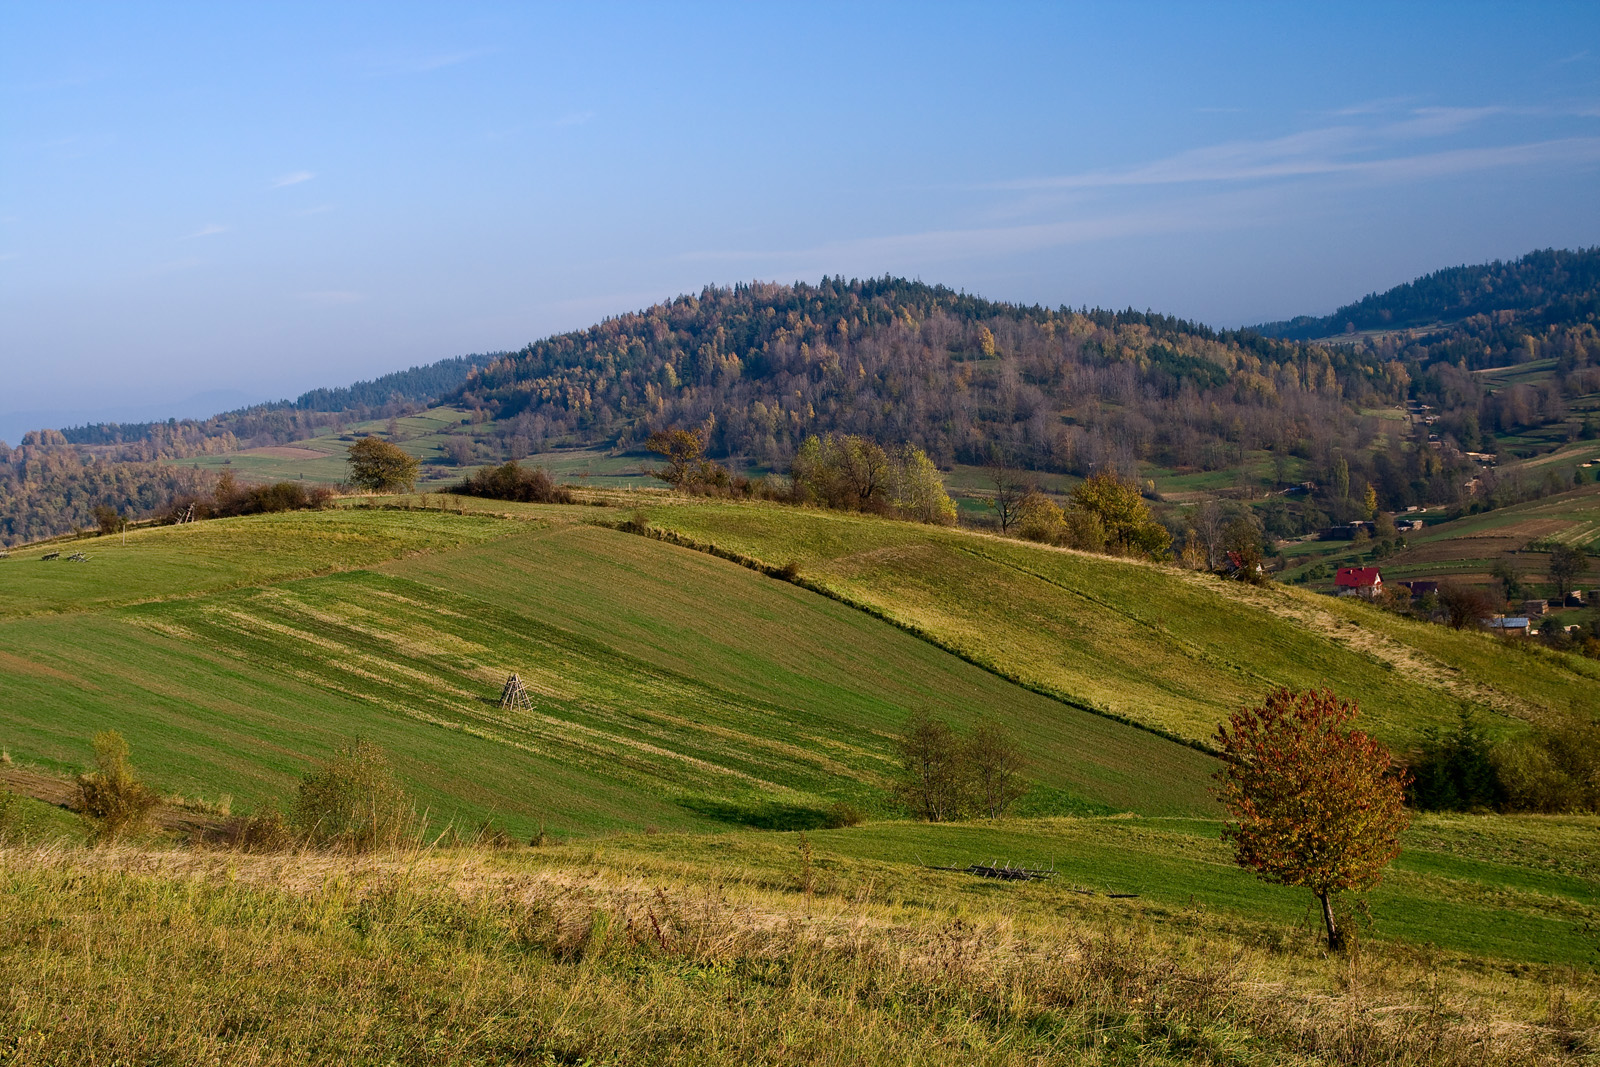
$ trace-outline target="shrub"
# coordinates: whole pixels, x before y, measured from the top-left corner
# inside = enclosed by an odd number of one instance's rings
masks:
[[[865,814],[853,805],[841,801],[833,804],[827,809],[826,820],[826,828],[834,829],[858,826],[865,821]]]
[[[1424,810],[1449,810],[1464,811],[1494,809],[1505,806],[1506,796],[1491,746],[1469,711],[1463,711],[1459,723],[1447,735],[1434,726],[1424,731],[1424,743],[1408,764],[1413,779],[1407,790],[1408,804]]]
[[[78,776],[79,811],[92,821],[98,839],[111,840],[138,833],[146,828],[151,814],[159,799],[158,793],[137,780],[129,761],[129,746],[117,731],[104,731],[94,735],[93,743],[97,770]]]
[[[309,844],[319,847],[362,852],[412,843],[419,824],[411,798],[397,782],[384,751],[369,742],[360,740],[301,780],[290,820],[294,831]]]
[[[228,819],[222,828],[221,839],[224,846],[241,852],[260,853],[285,851],[295,845],[295,836],[281,812],[274,806],[246,816],[238,816]]]
[[[515,460],[497,467],[483,469],[447,491],[457,494],[519,502],[568,504],[573,502],[573,495],[568,489],[555,485],[549,473],[542,467],[524,468]]]
[[[1504,810],[1549,813],[1600,810],[1600,722],[1574,719],[1553,730],[1541,731],[1530,738],[1500,746],[1494,752],[1495,768],[1505,793]]]
[[[1025,539],[1048,544],[1059,544],[1064,540],[1066,533],[1063,510],[1042,492],[1034,488],[1024,496],[1018,505],[1015,529],[1018,535]]]

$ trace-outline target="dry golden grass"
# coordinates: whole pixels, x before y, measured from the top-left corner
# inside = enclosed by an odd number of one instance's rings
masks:
[[[604,842],[506,853],[461,849],[359,857],[40,847],[0,849],[0,1061],[9,1064],[122,1063],[896,1063],[1559,1064],[1584,1062],[1600,1049],[1594,974],[1452,961],[1389,945],[1330,960],[1285,930],[1212,926],[1199,911],[1182,929],[1131,922],[1093,899],[1049,909],[1019,907],[1002,891],[984,908],[931,889],[914,897],[878,898],[869,883],[845,892],[829,881],[768,885],[698,862],[650,858]]]

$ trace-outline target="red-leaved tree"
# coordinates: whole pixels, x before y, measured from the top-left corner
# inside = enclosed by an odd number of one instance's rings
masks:
[[[1359,730],[1346,727],[1359,714],[1356,704],[1325,690],[1296,691],[1284,688],[1271,692],[1262,705],[1237,710],[1217,731],[1224,761],[1215,791],[1230,817],[1222,836],[1234,846],[1235,861],[1269,882],[1311,889],[1321,906],[1330,949],[1342,950],[1345,937],[1335,918],[1332,898],[1342,890],[1364,890],[1378,884],[1383,870],[1400,852],[1399,836],[1410,821],[1403,802],[1404,774],[1394,763],[1388,750]]]

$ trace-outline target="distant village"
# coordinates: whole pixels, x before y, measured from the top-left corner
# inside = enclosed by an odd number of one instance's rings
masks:
[[[1441,583],[1437,580],[1414,580],[1391,583],[1387,590],[1378,566],[1365,567],[1340,567],[1336,574],[1334,595],[1341,597],[1360,597],[1371,600],[1400,596],[1409,597],[1413,607],[1424,609],[1438,601]],[[1560,608],[1583,607],[1600,602],[1600,589],[1593,589],[1586,592],[1579,590],[1569,592],[1562,600],[1530,599],[1522,601],[1520,615],[1493,614],[1481,617],[1478,622],[1487,630],[1509,637],[1526,637],[1530,632],[1532,621]],[[1579,625],[1565,627],[1569,632],[1581,630]]]

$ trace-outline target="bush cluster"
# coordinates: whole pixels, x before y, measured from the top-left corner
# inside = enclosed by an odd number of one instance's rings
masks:
[[[78,776],[78,810],[94,824],[97,839],[113,840],[138,833],[147,827],[151,814],[159,800],[159,794],[138,780],[129,761],[129,747],[122,735],[115,731],[102,731],[92,738],[97,770]]]
[[[901,766],[894,789],[902,805],[915,816],[930,822],[950,821],[974,813],[991,818],[999,818],[1028,789],[1022,774],[1024,762],[1020,752],[1005,732],[992,722],[980,722],[970,736],[964,738],[955,733],[948,722],[919,713],[909,719],[895,743]]]
[[[187,495],[175,498],[167,515],[167,522],[176,522],[188,515],[197,520],[304,510],[323,509],[335,495],[328,487],[316,485],[308,487],[302,482],[285,481],[263,485],[245,486],[238,483],[231,471],[225,471],[209,494]]]
[[[517,502],[569,504],[573,502],[573,494],[566,487],[556,485],[547,471],[541,467],[524,468],[515,460],[499,466],[483,469],[447,490],[455,494]]]
[[[299,839],[314,847],[356,851],[412,845],[421,826],[412,799],[399,784],[383,751],[368,741],[358,740],[316,771],[302,778],[288,822]]]
[[[1172,538],[1170,531],[1153,519],[1136,483],[1119,478],[1114,471],[1095,473],[1074,489],[1065,510],[1035,488],[1022,498],[1017,508],[1016,527],[1018,535],[1030,540],[1096,552],[1141,556],[1161,560],[1169,557]]]
[[[791,465],[792,495],[795,502],[817,504],[831,508],[892,515],[920,522],[946,525],[955,523],[958,509],[945,491],[938,470],[922,450],[908,444],[889,452],[872,440],[858,435],[832,434],[808,437],[801,445]]]
[[[1482,811],[1556,813],[1600,811],[1600,721],[1572,718],[1551,729],[1537,729],[1529,737],[1498,743],[1488,740],[1471,714],[1464,712],[1459,722],[1447,732],[1432,727],[1408,762],[1413,781],[1408,789],[1408,803],[1423,810]]]

